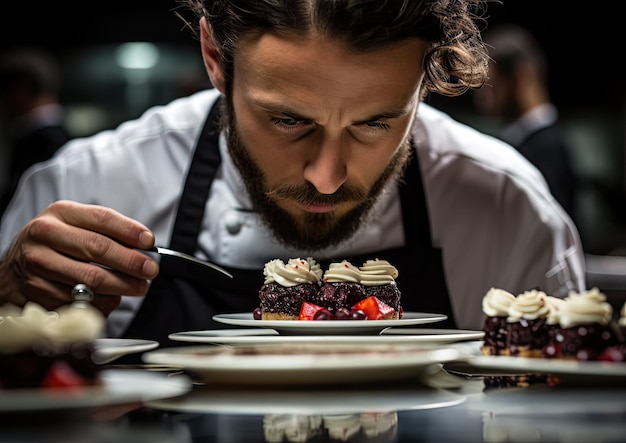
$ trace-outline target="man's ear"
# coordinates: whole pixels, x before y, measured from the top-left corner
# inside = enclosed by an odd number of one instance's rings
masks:
[[[220,52],[214,41],[209,25],[203,16],[200,20],[201,42],[201,49],[205,67],[210,78],[212,85],[221,92],[225,93],[224,74],[221,62]]]

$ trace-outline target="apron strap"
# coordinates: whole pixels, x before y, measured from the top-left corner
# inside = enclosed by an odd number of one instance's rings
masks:
[[[413,141],[411,141],[411,157],[402,181],[399,188],[402,210],[405,240],[407,246],[418,246],[423,248],[432,247],[431,231],[429,218],[429,214],[426,202],[426,198],[419,161]]]
[[[208,196],[212,183],[221,162],[219,147],[219,122],[221,97],[214,104],[201,132],[187,176],[173,228],[170,247],[193,256],[197,247],[197,242]],[[204,149],[204,145],[212,145],[212,149]]]

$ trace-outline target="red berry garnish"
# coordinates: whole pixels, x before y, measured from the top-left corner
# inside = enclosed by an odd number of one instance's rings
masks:
[[[605,349],[599,356],[599,361],[616,362],[622,362],[626,361],[626,345],[623,350],[618,346],[610,346]]]
[[[302,302],[301,309],[297,320],[315,320],[315,314],[321,310],[327,310],[323,307],[309,302]]]
[[[368,320],[376,320],[387,319],[391,317],[395,311],[395,309],[381,301],[375,296],[370,296],[358,302],[352,306],[352,310],[360,310],[364,312]]]
[[[334,314],[335,319],[340,320],[350,320],[351,318],[351,311],[346,308],[342,307],[337,309]]]
[[[323,309],[319,310],[314,314],[313,319],[314,320],[333,320],[334,318],[333,314],[327,309],[323,308]]]
[[[69,364],[63,361],[57,361],[52,364],[47,373],[42,383],[42,387],[47,388],[57,388],[80,387],[88,385],[87,380],[73,370]]]

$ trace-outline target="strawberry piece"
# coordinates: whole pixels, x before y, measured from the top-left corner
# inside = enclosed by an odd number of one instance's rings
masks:
[[[306,301],[302,303],[300,312],[297,320],[314,320],[315,314],[320,311],[325,309],[327,309],[323,307]]]
[[[621,346],[619,345],[616,345],[605,348],[607,349],[603,350],[599,356],[598,360],[602,361],[613,362],[622,362],[626,361],[626,345]]]
[[[53,363],[46,374],[42,383],[42,387],[47,388],[57,388],[78,387],[82,387],[88,385],[87,381],[82,376],[78,374],[64,361],[58,361]]]
[[[375,296],[371,296],[361,300],[351,307],[352,310],[359,310],[363,311],[366,315],[368,320],[375,320],[388,319],[392,316],[395,311],[395,309],[380,300]]]

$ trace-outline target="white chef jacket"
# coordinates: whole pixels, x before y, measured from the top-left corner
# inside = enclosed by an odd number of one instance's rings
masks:
[[[563,297],[571,290],[585,289],[584,256],[579,236],[571,220],[551,195],[541,174],[511,146],[461,123],[425,103],[420,103],[412,130],[421,168],[431,226],[433,247],[442,249],[446,279],[456,321],[459,328],[482,329],[481,299],[490,287],[501,287],[515,294],[539,286],[551,295]],[[210,89],[147,110],[140,118],[123,123],[115,129],[70,141],[50,160],[32,167],[23,175],[19,187],[0,224],[0,253],[4,254],[23,225],[51,203],[60,199],[107,206],[143,223],[155,232],[156,244],[168,245],[180,195],[198,137],[211,106],[220,94],[216,89]],[[301,251],[281,245],[253,212],[242,180],[230,157],[223,134],[220,138],[221,165],[208,196],[197,255],[227,266],[262,270],[265,262],[272,258],[286,259],[310,255],[318,259],[371,253],[404,245],[404,238],[400,203],[397,189],[384,194],[374,206],[371,221],[343,244],[324,251]],[[108,334],[115,337],[122,334],[143,299],[125,296],[121,304],[108,318]]]

